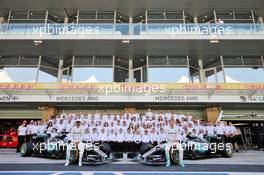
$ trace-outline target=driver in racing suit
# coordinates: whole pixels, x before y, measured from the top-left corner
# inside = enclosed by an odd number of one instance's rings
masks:
[[[181,167],[185,167],[185,165],[183,163],[183,150],[180,142],[179,141],[178,136],[179,132],[175,125],[174,119],[170,119],[170,125],[167,130],[166,144],[165,149],[166,163],[166,167],[169,167],[171,163],[170,158],[171,160],[170,153],[171,147],[174,145],[176,145],[179,152],[179,160],[180,158],[179,164]]]
[[[82,160],[84,149],[84,143],[82,143],[82,141],[84,137],[85,133],[83,127],[82,128],[80,120],[79,120],[76,121],[76,126],[71,129],[69,134],[69,138],[71,141],[71,143],[67,145],[66,157],[66,161],[65,166],[67,166],[69,165],[69,161],[70,151],[73,147],[75,150],[77,146],[78,147],[79,153],[79,166],[82,166]]]

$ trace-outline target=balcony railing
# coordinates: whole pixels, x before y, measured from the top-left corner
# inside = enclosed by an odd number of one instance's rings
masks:
[[[0,24],[0,38],[13,37],[23,36],[40,37],[51,37],[55,38],[66,37],[81,37],[79,38],[100,37],[102,38],[107,37],[133,37],[138,38],[163,36],[167,38],[174,38],[180,36],[189,36],[191,37],[196,36],[200,37],[225,36],[264,36],[264,24],[196,24],[171,24],[167,23],[163,24],[160,23],[156,24],[153,23],[149,24],[100,24],[96,23],[92,24],[89,23],[77,24],[19,24]]]

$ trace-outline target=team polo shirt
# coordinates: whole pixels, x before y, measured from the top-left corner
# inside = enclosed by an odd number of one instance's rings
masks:
[[[20,127],[19,125],[18,132],[18,136],[25,136],[27,132],[27,128],[25,125],[25,127],[21,125]]]

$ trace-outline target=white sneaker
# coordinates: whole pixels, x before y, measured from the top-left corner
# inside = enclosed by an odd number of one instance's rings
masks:
[[[81,161],[78,165],[79,166],[81,167],[82,165]]]
[[[66,162],[65,165],[66,168],[69,164],[69,162]]]

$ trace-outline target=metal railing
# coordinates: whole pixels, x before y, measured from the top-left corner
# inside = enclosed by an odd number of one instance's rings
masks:
[[[50,36],[54,37],[67,36],[79,37],[100,36],[138,36],[142,37],[147,36],[209,36],[253,36],[251,35],[260,36],[264,36],[264,24],[235,24],[237,23],[229,24],[172,24],[168,23],[134,24],[117,24],[99,23],[67,24],[38,24],[34,23],[24,24],[15,23],[13,24],[0,24],[0,37],[7,36]]]

